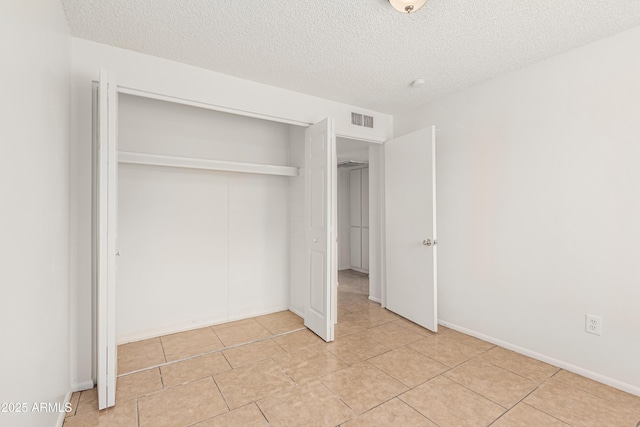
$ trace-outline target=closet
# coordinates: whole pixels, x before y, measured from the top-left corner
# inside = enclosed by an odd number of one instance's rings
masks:
[[[362,168],[349,171],[349,210],[350,228],[349,232],[350,264],[351,269],[361,272],[367,273],[369,269],[369,168]]]
[[[118,261],[117,298],[117,342],[121,343],[288,309],[289,238],[296,230],[290,230],[289,210],[302,200],[289,193],[298,174],[299,158],[294,168],[289,162],[291,145],[304,145],[304,137],[285,124],[128,95],[121,94],[119,98],[118,149],[119,153],[118,188],[118,249],[121,254]]]
[[[333,118],[326,118],[311,124],[223,107],[117,85],[114,74],[101,69],[99,81],[94,85],[93,208],[93,266],[95,298],[96,375],[100,410],[116,404],[117,344],[288,309],[303,317],[305,326],[327,342],[333,341],[337,290],[336,188],[337,182],[336,138]]]

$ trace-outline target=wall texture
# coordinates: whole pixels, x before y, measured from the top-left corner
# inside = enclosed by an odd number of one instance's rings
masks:
[[[0,355],[0,402],[28,403],[28,413],[0,413],[0,426],[53,426],[62,414],[54,412],[30,412],[34,403],[63,403],[70,389],[69,370],[69,276],[68,272],[69,190],[69,99],[70,39],[65,17],[60,2],[55,0],[34,1],[10,0],[0,4],[0,50],[3,54],[0,70],[3,85],[0,107],[0,192],[2,199],[0,213],[0,256],[3,261],[0,270],[2,293],[0,308],[0,340],[2,344]]]
[[[434,102],[419,111],[395,116],[396,136],[433,123],[438,127],[439,318],[445,322],[556,362],[568,368],[640,395],[640,341],[637,334],[640,329],[640,244],[640,142],[640,44],[640,28],[636,28]],[[603,332],[601,337],[585,333],[585,313],[603,316]]]

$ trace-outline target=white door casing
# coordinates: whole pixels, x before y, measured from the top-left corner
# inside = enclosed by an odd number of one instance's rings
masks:
[[[436,220],[436,181],[435,156],[436,150],[435,125],[385,142],[384,147],[385,178],[386,272],[386,308],[432,331],[437,332],[437,249]]]
[[[117,147],[117,104],[118,100],[116,80],[113,73],[101,69],[98,90],[98,114],[97,181],[97,275],[96,279],[97,301],[97,381],[99,409],[104,409],[115,405],[117,366],[117,358],[115,308],[117,216],[117,178],[118,170]]]
[[[334,340],[334,317],[332,313],[334,307],[335,289],[337,281],[337,243],[336,239],[337,203],[337,166],[333,120],[329,118],[307,128],[305,134],[305,271],[309,286],[308,300],[305,309],[304,325],[328,342]]]

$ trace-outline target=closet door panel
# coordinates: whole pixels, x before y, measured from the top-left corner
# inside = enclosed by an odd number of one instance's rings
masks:
[[[230,174],[229,181],[229,316],[230,320],[287,309],[287,244],[287,198],[288,186],[286,178],[243,174]]]
[[[119,179],[119,257],[117,292],[118,328],[118,341],[123,342],[227,320],[228,236],[227,176],[215,173],[126,165],[121,165]]]
[[[352,227],[357,226],[361,226],[361,200],[360,196],[361,192],[361,174],[360,170],[351,170],[350,173],[350,224]]]
[[[351,227],[350,234],[350,242],[351,240],[350,249],[350,262],[352,267],[358,268],[362,268],[361,237],[361,227]]]

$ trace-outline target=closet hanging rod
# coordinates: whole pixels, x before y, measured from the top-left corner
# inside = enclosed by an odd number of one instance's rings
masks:
[[[215,160],[190,158],[164,155],[118,151],[118,163],[156,166],[221,171],[232,172],[262,174],[271,175],[293,177],[298,176],[298,168],[294,167],[262,164],[246,163]]]

